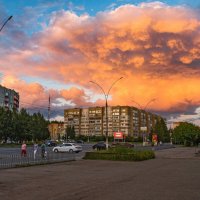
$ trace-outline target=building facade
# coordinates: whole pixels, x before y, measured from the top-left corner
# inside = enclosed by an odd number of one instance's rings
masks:
[[[108,106],[108,136],[112,136],[114,132],[123,132],[127,136],[129,136],[137,138],[150,133],[151,129],[155,126],[156,121],[162,118],[159,116],[134,107],[126,106]],[[76,135],[94,136],[99,136],[106,135],[106,111],[105,107],[92,107],[88,108],[84,108],[64,109],[64,122],[65,130],[69,126],[74,127]]]
[[[14,109],[18,110],[19,108],[19,93],[18,93],[15,91],[7,88],[0,85],[0,107],[4,107],[6,109],[14,110]]]
[[[56,123],[58,122],[53,122],[49,124],[48,127],[48,128],[50,135],[51,140],[57,140],[61,139],[64,135],[65,133],[64,124],[65,123],[61,122]]]

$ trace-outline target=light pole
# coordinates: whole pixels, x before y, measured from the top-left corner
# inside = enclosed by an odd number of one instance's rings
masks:
[[[115,84],[124,77],[120,77],[120,78],[113,82],[109,89],[107,93],[106,93],[102,87],[97,83],[93,81],[89,81],[92,83],[96,85],[101,89],[103,93],[105,98],[105,102],[106,116],[106,149],[108,149],[108,98],[110,91]]]
[[[135,101],[131,100],[133,102],[138,105],[140,109],[145,111],[146,112],[148,105],[156,100],[156,98],[152,98],[154,99],[149,100],[143,108],[140,104]],[[145,144],[146,138],[145,140],[146,136],[144,135],[145,133],[144,131],[143,134],[143,147]],[[144,128],[143,132],[144,130],[145,130]],[[141,127],[140,128],[141,130]],[[146,129],[147,129],[147,128],[146,127]]]
[[[0,29],[0,33],[1,31],[5,25],[6,25],[9,20],[12,20],[10,19],[14,16],[10,16],[3,24],[1,28]]]

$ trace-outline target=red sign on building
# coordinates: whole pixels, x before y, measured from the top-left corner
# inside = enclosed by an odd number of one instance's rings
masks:
[[[121,132],[114,132],[114,139],[123,139],[123,133]]]

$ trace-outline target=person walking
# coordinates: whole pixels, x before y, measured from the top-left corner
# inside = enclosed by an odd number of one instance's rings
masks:
[[[21,147],[21,155],[22,157],[26,157],[27,151],[27,146],[24,140]]]
[[[46,148],[46,146],[44,142],[43,142],[41,146],[41,157],[44,158],[45,158]]]
[[[35,142],[33,147],[34,153],[34,161],[36,158],[36,154],[38,149],[38,145],[37,142]]]

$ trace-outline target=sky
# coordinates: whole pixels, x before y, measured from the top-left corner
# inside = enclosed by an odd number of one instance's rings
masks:
[[[20,93],[20,108],[24,107],[30,112],[40,112],[47,116],[48,100],[50,94],[51,104],[51,119],[63,120],[64,109],[78,107],[105,106],[105,97],[99,86],[104,90],[105,94],[109,91],[108,105],[113,106],[120,105],[135,106],[165,117],[168,123],[175,121],[187,121],[200,125],[200,11],[200,0],[193,1],[179,0],[149,1],[133,0],[68,0],[18,0],[12,1],[0,0],[0,28],[10,15],[14,16],[4,27],[0,33],[0,84]]]

